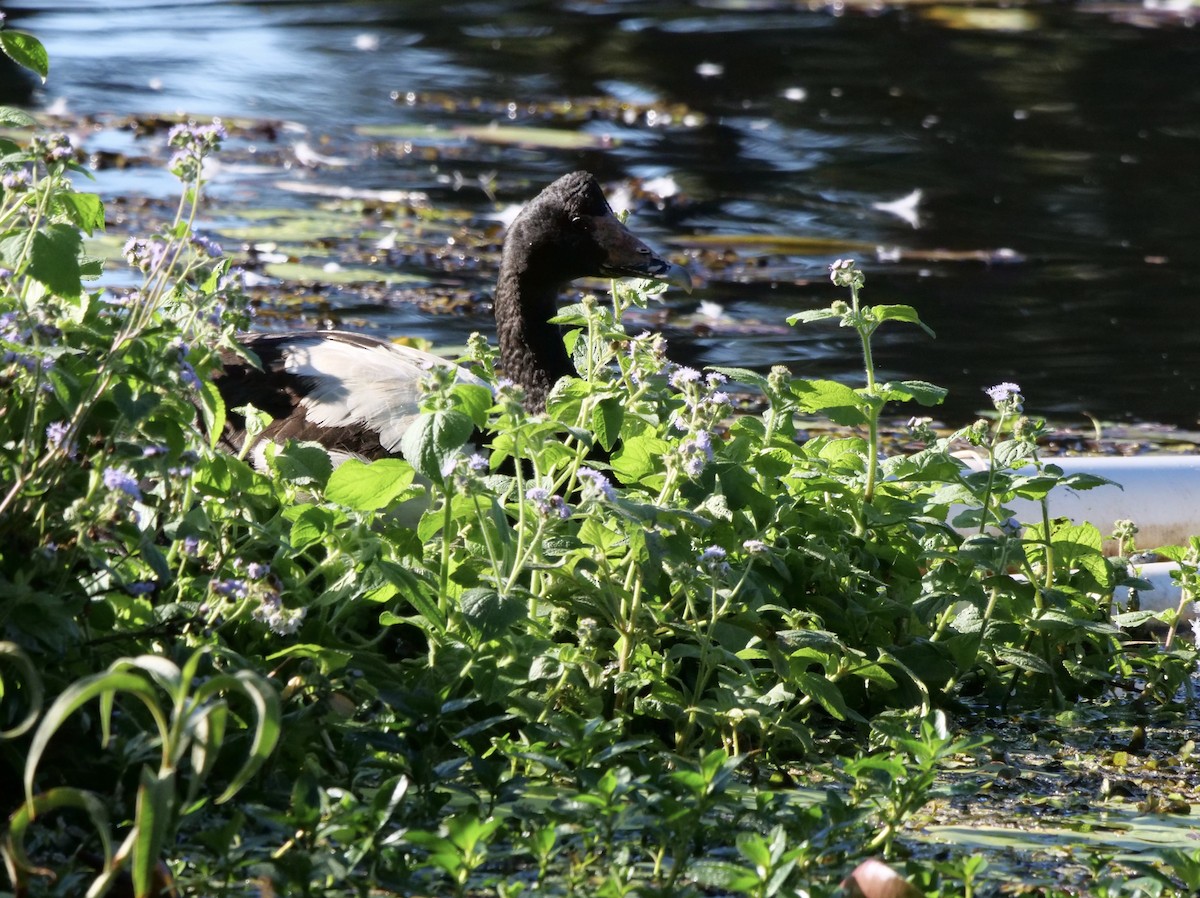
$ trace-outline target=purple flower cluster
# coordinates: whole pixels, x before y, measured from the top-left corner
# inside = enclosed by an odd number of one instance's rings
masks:
[[[167,247],[161,240],[149,240],[138,237],[131,237],[125,244],[122,251],[123,256],[131,266],[145,272],[154,271],[161,266]]]
[[[109,466],[103,471],[102,480],[105,487],[111,491],[125,494],[125,497],[131,498],[136,501],[140,501],[142,497],[137,478],[126,468]]]
[[[264,563],[254,562],[250,562],[246,567],[246,574],[250,579],[259,580],[268,576],[270,572],[270,566]]]
[[[526,499],[533,503],[539,514],[544,518],[556,517],[565,520],[571,517],[571,510],[562,497],[551,493],[544,487],[530,487],[526,492]]]
[[[200,386],[200,380],[194,368],[187,358],[190,348],[187,343],[176,337],[170,345],[170,349],[176,354],[179,366],[178,375],[181,381],[187,386],[197,390]]]
[[[699,430],[691,437],[682,441],[679,445],[679,451],[683,458],[684,471],[693,479],[699,477],[707,463],[713,459],[714,455],[712,440],[712,435],[706,430]]]
[[[698,556],[697,561],[707,570],[714,573],[723,573],[728,572],[729,566],[726,560],[727,554],[723,548],[714,545],[706,548]]]
[[[628,352],[631,363],[630,377],[634,385],[642,385],[647,379],[661,375],[669,366],[666,356],[666,342],[661,334],[653,333],[647,331],[630,340]]]
[[[672,428],[688,435],[676,446],[675,457],[689,478],[696,479],[714,457],[714,434],[718,429],[720,422],[730,411],[730,398],[721,388],[728,379],[716,371],[703,376],[693,368],[679,367],[670,375],[670,382],[681,394],[684,405],[673,413],[670,421]]]
[[[199,457],[195,451],[191,450],[185,450],[180,456],[180,464],[168,468],[168,475],[174,478],[187,478],[192,476],[194,470],[193,465],[197,462]]]
[[[70,428],[66,421],[54,421],[47,426],[45,433],[47,446],[52,449],[64,452],[70,458],[74,458],[78,452],[73,441],[69,440]]]
[[[695,369],[684,366],[678,366],[671,374],[669,378],[669,382],[671,386],[678,390],[683,390],[687,384],[698,383],[701,379],[701,373]]]
[[[1022,398],[1019,385],[1011,382],[1004,382],[984,390],[997,408],[1007,406],[1009,410],[1019,412]]]
[[[254,619],[266,624],[271,631],[280,636],[294,635],[299,629],[306,615],[307,608],[289,609],[284,607],[277,592],[271,590],[261,596],[259,605],[252,613]]]
[[[249,593],[249,586],[245,580],[236,578],[229,578],[214,581],[210,584],[213,592],[222,597],[234,599],[241,599],[246,597]]]
[[[838,287],[859,287],[863,286],[865,279],[862,273],[857,267],[854,259],[838,259],[829,266],[831,281]]]
[[[589,467],[583,467],[578,470],[578,474],[582,487],[584,499],[597,499],[611,502],[616,499],[616,492],[612,484],[605,475]]]
[[[220,258],[223,254],[223,250],[220,244],[205,236],[197,234],[192,234],[190,238],[191,245],[204,254],[211,258]]]
[[[55,326],[39,324],[32,328],[21,326],[21,320],[16,312],[7,312],[0,316],[0,341],[11,345],[0,354],[0,364],[8,365],[15,364],[32,374],[41,374],[51,371],[54,367],[54,361],[52,357],[41,355],[37,348],[46,341],[52,342],[61,335],[61,331]],[[42,388],[49,389],[49,382],[42,382]],[[20,348],[27,348],[34,351],[20,351]]]
[[[23,168],[7,172],[0,178],[0,184],[6,192],[19,193],[25,191],[30,186],[31,180],[30,173],[28,169]]]
[[[49,135],[35,135],[31,141],[31,150],[40,156],[47,165],[72,159],[76,153],[69,136],[62,133]]]
[[[171,129],[168,135],[168,145],[176,150],[168,164],[169,171],[187,183],[200,177],[204,158],[219,149],[221,143],[227,136],[225,129],[218,119],[214,119],[211,125],[197,125],[191,122],[178,124]]]

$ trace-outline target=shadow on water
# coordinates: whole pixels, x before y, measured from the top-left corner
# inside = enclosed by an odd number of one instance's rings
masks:
[[[517,201],[566,170],[588,166],[609,183],[670,176],[678,192],[665,203],[640,206],[635,223],[653,242],[689,250],[703,282],[694,297],[675,300],[671,311],[686,320],[706,302],[704,325],[671,329],[671,351],[680,360],[703,364],[785,364],[801,375],[855,378],[858,351],[850,335],[831,327],[792,334],[777,328],[787,314],[835,299],[825,268],[838,255],[854,255],[868,271],[867,302],[911,302],[939,336],[934,343],[915,329],[886,334],[876,355],[887,376],[924,378],[952,388],[942,418],[962,424],[986,404],[981,389],[1007,379],[1023,385],[1029,411],[1084,425],[1084,415],[1195,427],[1200,409],[1200,346],[1194,334],[1200,275],[1195,197],[1200,194],[1200,42],[1188,13],[1133,5],[925,6],[831,12],[773,0],[574,2],[193,2],[122,1],[97,17],[86,2],[26,1],[20,26],[41,36],[51,51],[52,76],[40,103],[62,99],[75,114],[180,111],[296,121],[308,132],[279,131],[277,150],[284,165],[300,140],[354,163],[295,175],[354,187],[426,190],[436,208],[463,210],[480,223],[497,205],[478,184],[491,184],[499,202]],[[453,342],[488,323],[481,315],[457,320],[360,300],[354,308],[366,326]],[[588,147],[462,140],[446,129],[495,122],[605,136]],[[295,204],[277,193],[275,177],[245,178],[235,190],[249,206]],[[437,137],[363,139],[356,126],[442,128]],[[914,221],[877,207],[916,189],[923,191]],[[752,236],[813,239],[817,247],[734,245]],[[157,193],[156,176],[131,170],[120,191]],[[632,103],[637,120],[605,117],[599,102]],[[570,99],[575,115],[543,110]],[[697,252],[697,238],[718,242]]]

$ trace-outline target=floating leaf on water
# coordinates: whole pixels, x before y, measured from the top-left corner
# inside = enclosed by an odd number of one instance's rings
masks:
[[[314,282],[326,284],[336,284],[385,283],[389,284],[418,283],[427,283],[429,279],[388,269],[377,268],[331,268],[318,265],[294,262],[268,264],[264,271],[270,276],[284,281],[299,282]]]
[[[279,189],[294,193],[318,196],[341,200],[357,200],[389,205],[427,206],[429,201],[427,194],[421,191],[389,190],[377,190],[362,188],[354,188],[347,185],[332,185],[298,181],[279,181],[274,185]]]
[[[618,141],[610,135],[559,129],[490,124],[479,126],[457,126],[449,129],[417,128],[410,126],[363,126],[357,129],[362,135],[403,140],[470,140],[475,142],[527,148],[570,150],[605,149],[618,145]]]
[[[465,97],[445,92],[393,94],[393,98],[409,107],[454,115],[485,114],[512,121],[534,121],[584,122],[602,119],[619,122],[626,126],[643,125],[656,128],[673,126],[698,127],[707,122],[707,116],[681,103],[635,102],[610,96],[573,97],[537,100],[490,100],[479,97]]]
[[[619,145],[620,141],[610,135],[545,128],[532,128],[513,126],[488,125],[480,127],[464,126],[455,129],[456,133],[479,142],[521,147],[569,150],[608,149]]]
[[[742,249],[754,249],[766,252],[786,252],[796,254],[822,255],[840,252],[875,252],[875,245],[854,241],[796,235],[772,234],[697,234],[672,237],[664,241],[675,246],[700,249],[728,247]]]
[[[924,8],[921,13],[926,18],[950,28],[958,30],[1001,32],[1022,32],[1034,30],[1041,24],[1041,17],[1027,9],[1013,8],[1002,9],[996,8],[983,8],[972,6],[960,6],[940,5]]]
[[[374,232],[364,229],[361,213],[306,209],[301,210],[265,209],[239,211],[239,217],[247,220],[246,224],[221,226],[214,229],[225,239],[253,243],[301,243],[322,240],[372,237]]]

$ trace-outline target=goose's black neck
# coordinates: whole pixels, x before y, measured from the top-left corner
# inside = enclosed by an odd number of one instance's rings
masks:
[[[513,247],[507,243],[494,301],[500,361],[504,374],[525,391],[527,409],[534,413],[544,411],[547,395],[557,380],[576,373],[564,345],[560,328],[548,320],[556,314],[558,293],[566,284],[540,277],[530,267],[527,253],[513,252]]]
[[[494,304],[503,373],[525,390],[528,411],[543,412],[548,392],[559,378],[575,374],[558,326],[549,322],[556,315],[558,294],[572,281],[583,276],[628,276],[670,280],[681,270],[660,258],[626,229],[610,208],[596,179],[582,170],[561,177],[538,194],[513,221],[506,236]],[[685,272],[681,283],[691,289]]]

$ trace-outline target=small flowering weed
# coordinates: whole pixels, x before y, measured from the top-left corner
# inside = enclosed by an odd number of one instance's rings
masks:
[[[403,435],[403,458],[335,465],[319,445],[267,446],[265,472],[209,448],[225,413],[210,377],[243,318],[238,276],[213,239],[193,231],[210,156],[227,137],[221,123],[182,123],[164,139],[184,196],[178,219],[160,234],[129,240],[124,257],[142,281],[136,290],[86,292],[83,276],[95,273],[78,236],[103,228],[101,201],[70,186],[80,150],[55,136],[7,151],[0,163],[0,217],[33,241],[6,241],[0,261],[0,378],[10,399],[0,415],[0,616],[5,642],[53,697],[44,738],[70,716],[87,751],[47,753],[36,738],[26,766],[15,738],[0,765],[8,781],[26,783],[28,810],[10,809],[6,861],[26,881],[44,869],[21,855],[34,830],[51,857],[77,857],[79,842],[39,816],[62,800],[97,822],[103,870],[128,869],[144,895],[160,856],[196,895],[254,875],[280,893],[308,893],[319,880],[362,893],[471,894],[502,888],[489,871],[527,870],[551,892],[817,894],[853,844],[891,847],[928,796],[938,758],[978,746],[952,740],[930,705],[956,702],[1044,709],[1130,694],[1167,705],[1191,682],[1197,652],[1131,643],[1123,628],[1146,622],[1146,613],[1113,606],[1114,589],[1131,583],[1124,561],[1105,558],[1095,528],[1052,520],[1043,501],[1051,489],[1095,487],[1101,479],[1063,473],[1039,456],[1041,425],[1015,382],[984,388],[996,412],[946,437],[915,416],[908,431],[922,449],[888,456],[878,438],[885,407],[939,403],[943,391],[922,381],[879,382],[871,345],[879,326],[923,324],[912,307],[862,304],[867,277],[851,259],[833,262],[830,287],[850,293],[791,321],[847,327],[863,350],[862,385],[735,369],[705,370],[671,363],[662,335],[625,332],[625,311],[652,299],[644,284],[613,284],[611,306],[591,296],[558,316],[580,377],[560,380],[538,413],[527,412],[523,391],[495,375],[495,351],[478,335],[467,346],[474,379],[430,365],[420,417]],[[870,723],[883,749],[839,765],[822,784],[855,779],[845,799],[804,806],[770,784],[774,770],[796,777]],[[1177,548],[1188,603],[1197,590],[1196,546]],[[224,803],[273,752],[250,804]],[[1041,520],[1015,521],[1015,498],[1040,502]],[[859,792],[881,770],[890,778],[884,801]],[[809,439],[801,426],[812,415],[840,426]],[[1120,526],[1122,552],[1135,551],[1133,522]],[[966,444],[983,458],[974,469],[953,454]],[[233,777],[224,794],[205,791],[211,776]],[[226,743],[246,764],[216,759]],[[96,697],[100,715],[74,715]],[[738,771],[753,756],[754,778]]]

